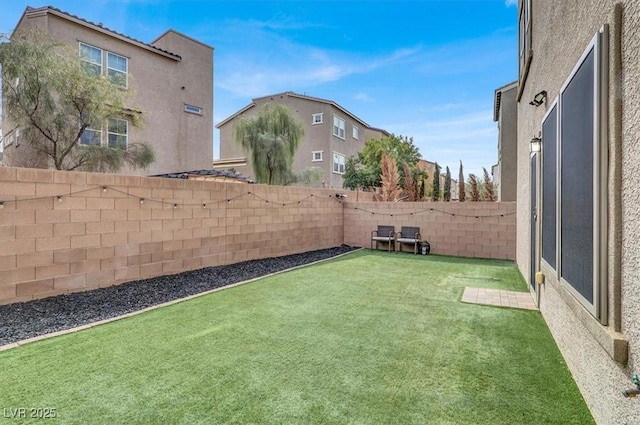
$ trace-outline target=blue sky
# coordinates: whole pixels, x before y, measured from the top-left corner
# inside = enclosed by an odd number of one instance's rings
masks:
[[[127,0],[61,0],[45,3],[28,0],[1,0],[0,5],[0,33],[8,33],[13,29],[26,6],[53,6],[149,43],[170,27],[214,47],[214,120],[216,124],[250,103],[252,98],[287,91],[333,100],[372,126],[413,138],[424,158],[450,167],[457,177],[458,161],[462,159],[466,172],[481,174],[483,166],[489,169],[497,160],[497,125],[493,121],[493,90],[517,79],[517,0],[418,0],[396,1],[374,0],[311,1]],[[218,129],[214,133],[214,155],[218,157]]]

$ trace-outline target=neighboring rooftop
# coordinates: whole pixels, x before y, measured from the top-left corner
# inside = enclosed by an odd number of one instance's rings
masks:
[[[199,180],[224,181],[232,180],[241,183],[254,183],[250,178],[234,171],[209,169],[207,170],[197,170],[182,172],[162,174],[150,176],[151,177],[156,177],[180,179]]]
[[[122,39],[145,49],[150,50],[167,57],[180,61],[183,58],[179,55],[157,47],[152,44],[146,43],[106,27],[101,23],[95,23],[80,17],[61,10],[52,6],[47,6],[36,8],[29,6],[27,6],[18,24],[18,27],[26,15],[36,15],[42,13],[49,13],[74,22],[120,39]]]
[[[253,99],[252,103],[246,106],[216,125],[216,128],[219,128],[239,115],[256,105],[257,100],[268,98],[274,98],[278,96],[287,96],[300,98],[331,105],[348,115],[352,118],[365,125],[367,128],[387,133],[383,130],[377,129],[372,127],[364,121],[335,102],[330,100],[300,94],[290,91],[285,92],[274,94]]]

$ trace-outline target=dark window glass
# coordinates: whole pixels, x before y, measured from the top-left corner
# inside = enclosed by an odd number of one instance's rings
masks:
[[[557,166],[557,106],[554,106],[542,125],[542,173],[543,177],[542,200],[542,256],[551,267],[556,268],[556,190],[557,180],[556,176]]]
[[[593,246],[594,238],[593,228],[594,220],[593,213],[594,201],[593,190],[594,118],[594,52],[592,48],[561,96],[561,221],[561,276],[590,303],[594,303],[593,282]]]

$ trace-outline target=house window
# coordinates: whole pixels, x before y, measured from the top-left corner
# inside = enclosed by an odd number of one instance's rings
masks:
[[[109,52],[107,52],[107,70],[108,76],[112,84],[122,87],[127,87],[128,59],[125,57]]]
[[[344,119],[334,115],[333,120],[333,135],[343,139],[345,138],[345,123]]]
[[[312,154],[312,162],[318,162],[323,161],[323,151],[313,151]]]
[[[312,115],[312,124],[319,124],[323,123],[323,113],[317,113]]]
[[[191,113],[199,115],[202,115],[202,108],[196,106],[185,104],[184,109],[185,112]]]
[[[607,56],[602,51],[607,42],[605,26],[590,43],[562,88],[557,101],[545,118],[543,127],[542,257],[557,273],[560,281],[586,309],[605,325],[607,320],[606,305],[607,287],[606,246],[607,134],[602,117],[606,116],[606,79],[608,72]]]
[[[14,142],[15,133],[19,130],[16,129],[16,130],[9,133],[3,138],[3,144],[5,148],[12,145]]]
[[[552,269],[556,270],[557,264],[556,255],[557,251],[556,247],[557,233],[556,220],[557,214],[556,210],[557,202],[557,140],[558,108],[556,103],[547,114],[543,121],[542,128],[542,257],[549,265]]]
[[[531,0],[519,0],[519,74],[520,86],[523,87],[529,70],[530,62],[532,57],[531,42]]]
[[[345,170],[345,156],[341,154],[334,152],[333,157],[333,172],[339,174],[344,174]]]
[[[122,87],[127,87],[128,61],[126,57],[110,52],[106,52],[106,74],[112,84]],[[83,43],[79,43],[79,54],[84,69],[87,74],[93,76],[99,76],[103,74],[103,50],[99,48]]]
[[[80,139],[80,144],[90,146],[101,146],[102,132],[100,128],[88,126],[83,132]]]
[[[352,128],[352,136],[354,139],[358,139],[359,137],[359,131],[358,127],[354,126]]]
[[[108,119],[108,147],[118,147],[126,150],[128,139],[128,121],[121,119]]]
[[[88,126],[83,132],[80,138],[80,144],[87,146],[101,146],[118,147],[126,150],[128,143],[128,121],[123,119],[118,119],[112,118],[107,120],[104,130],[101,126]],[[106,139],[103,140],[103,134],[107,134]]]
[[[93,76],[98,76],[102,74],[102,57],[103,53],[101,49],[82,43],[80,43],[79,48],[80,59],[81,59],[83,63],[83,67],[86,73]]]

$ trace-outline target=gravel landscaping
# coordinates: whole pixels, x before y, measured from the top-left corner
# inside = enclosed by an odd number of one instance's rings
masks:
[[[0,346],[36,336],[67,329],[114,317],[171,301],[298,266],[333,257],[350,251],[355,248],[344,245],[338,247],[279,257],[248,261],[229,265],[213,267],[171,275],[129,282],[117,286],[58,296],[37,300],[0,306]]]

